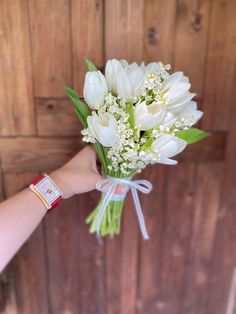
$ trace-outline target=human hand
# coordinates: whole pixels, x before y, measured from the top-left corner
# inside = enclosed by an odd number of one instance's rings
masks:
[[[95,187],[97,182],[102,179],[102,178],[98,171],[96,161],[96,153],[91,145],[87,145],[86,147],[82,149],[79,153],[63,166],[50,174],[50,176],[55,182],[61,190],[63,194],[63,198],[68,198],[76,194],[87,192],[93,190]]]

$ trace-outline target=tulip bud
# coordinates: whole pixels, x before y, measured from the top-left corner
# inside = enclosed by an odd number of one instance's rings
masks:
[[[102,105],[104,104],[105,94],[106,94],[108,90],[106,81],[104,75],[99,71],[94,71],[92,72],[87,72],[86,74],[83,93],[85,101],[91,109],[97,109]]]
[[[139,65],[135,63],[129,64],[124,60],[119,61],[119,60],[114,59],[112,60],[108,60],[105,70],[105,75],[107,82],[109,91],[122,98],[126,101],[133,97],[137,97],[141,95],[141,89],[145,75],[144,70]]]
[[[107,147],[111,147],[116,142],[117,138],[116,134],[117,126],[117,122],[115,118],[114,118],[112,114],[106,112],[101,115],[97,115],[94,111],[93,114],[87,118],[88,126],[89,129],[93,137],[97,139],[103,146]]]
[[[145,131],[153,128],[157,126],[161,121],[164,117],[165,113],[163,106],[162,106],[156,102],[151,103],[153,104],[147,105],[145,101],[142,102],[137,104],[135,108],[134,114],[135,118],[135,125],[141,130]]]
[[[171,134],[163,134],[163,135],[152,143],[151,147],[159,156],[158,164],[159,163],[160,163],[172,165],[177,164],[177,161],[171,159],[168,157],[172,157],[183,151],[187,144],[187,142]]]

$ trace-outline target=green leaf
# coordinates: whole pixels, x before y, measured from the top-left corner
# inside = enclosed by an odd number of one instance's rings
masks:
[[[185,140],[188,144],[192,144],[197,142],[211,135],[209,134],[211,133],[206,132],[202,130],[200,130],[196,128],[189,128],[189,129],[177,131],[175,134],[175,136],[179,137],[181,139]]]
[[[152,144],[154,140],[152,137],[149,137],[146,141],[142,146],[142,150],[144,150],[151,147]]]
[[[87,123],[87,117],[91,115],[89,110],[85,103],[84,103],[80,100],[79,96],[76,91],[68,87],[65,87],[64,90],[73,103],[75,108],[75,111],[81,122],[84,127],[87,128],[88,124]]]
[[[103,170],[106,172],[107,170],[107,164],[108,166],[107,158],[105,153],[104,148],[97,140],[94,144],[95,149],[99,159],[102,165]]]
[[[93,72],[93,71],[97,71],[97,69],[95,65],[89,60],[85,58],[85,61],[88,71]]]
[[[134,107],[132,103],[128,103],[127,106],[127,111],[129,115],[129,121],[131,128],[134,128],[135,126],[134,109]]]

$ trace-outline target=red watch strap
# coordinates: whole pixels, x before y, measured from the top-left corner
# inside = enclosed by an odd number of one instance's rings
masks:
[[[39,175],[33,179],[31,183],[34,185],[35,185],[45,178],[45,175],[41,174]],[[51,208],[50,209],[57,207],[59,203],[62,198],[61,194],[56,200],[55,198],[55,201],[51,204]]]
[[[39,175],[35,178],[33,179],[31,183],[34,185],[35,185],[43,179],[44,179],[45,176],[41,174],[42,175]]]

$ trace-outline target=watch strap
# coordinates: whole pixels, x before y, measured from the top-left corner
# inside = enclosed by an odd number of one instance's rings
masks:
[[[47,209],[51,209],[56,207],[59,203],[62,198],[62,193],[59,188],[56,184],[51,177],[46,174],[40,174],[40,175],[33,179],[29,187],[41,200]],[[39,187],[43,180],[45,180],[47,177],[48,182],[50,182],[51,188],[48,189],[47,192],[48,193],[52,192],[52,190],[56,191],[58,195],[57,196],[52,202],[49,202],[49,201],[45,194]]]

